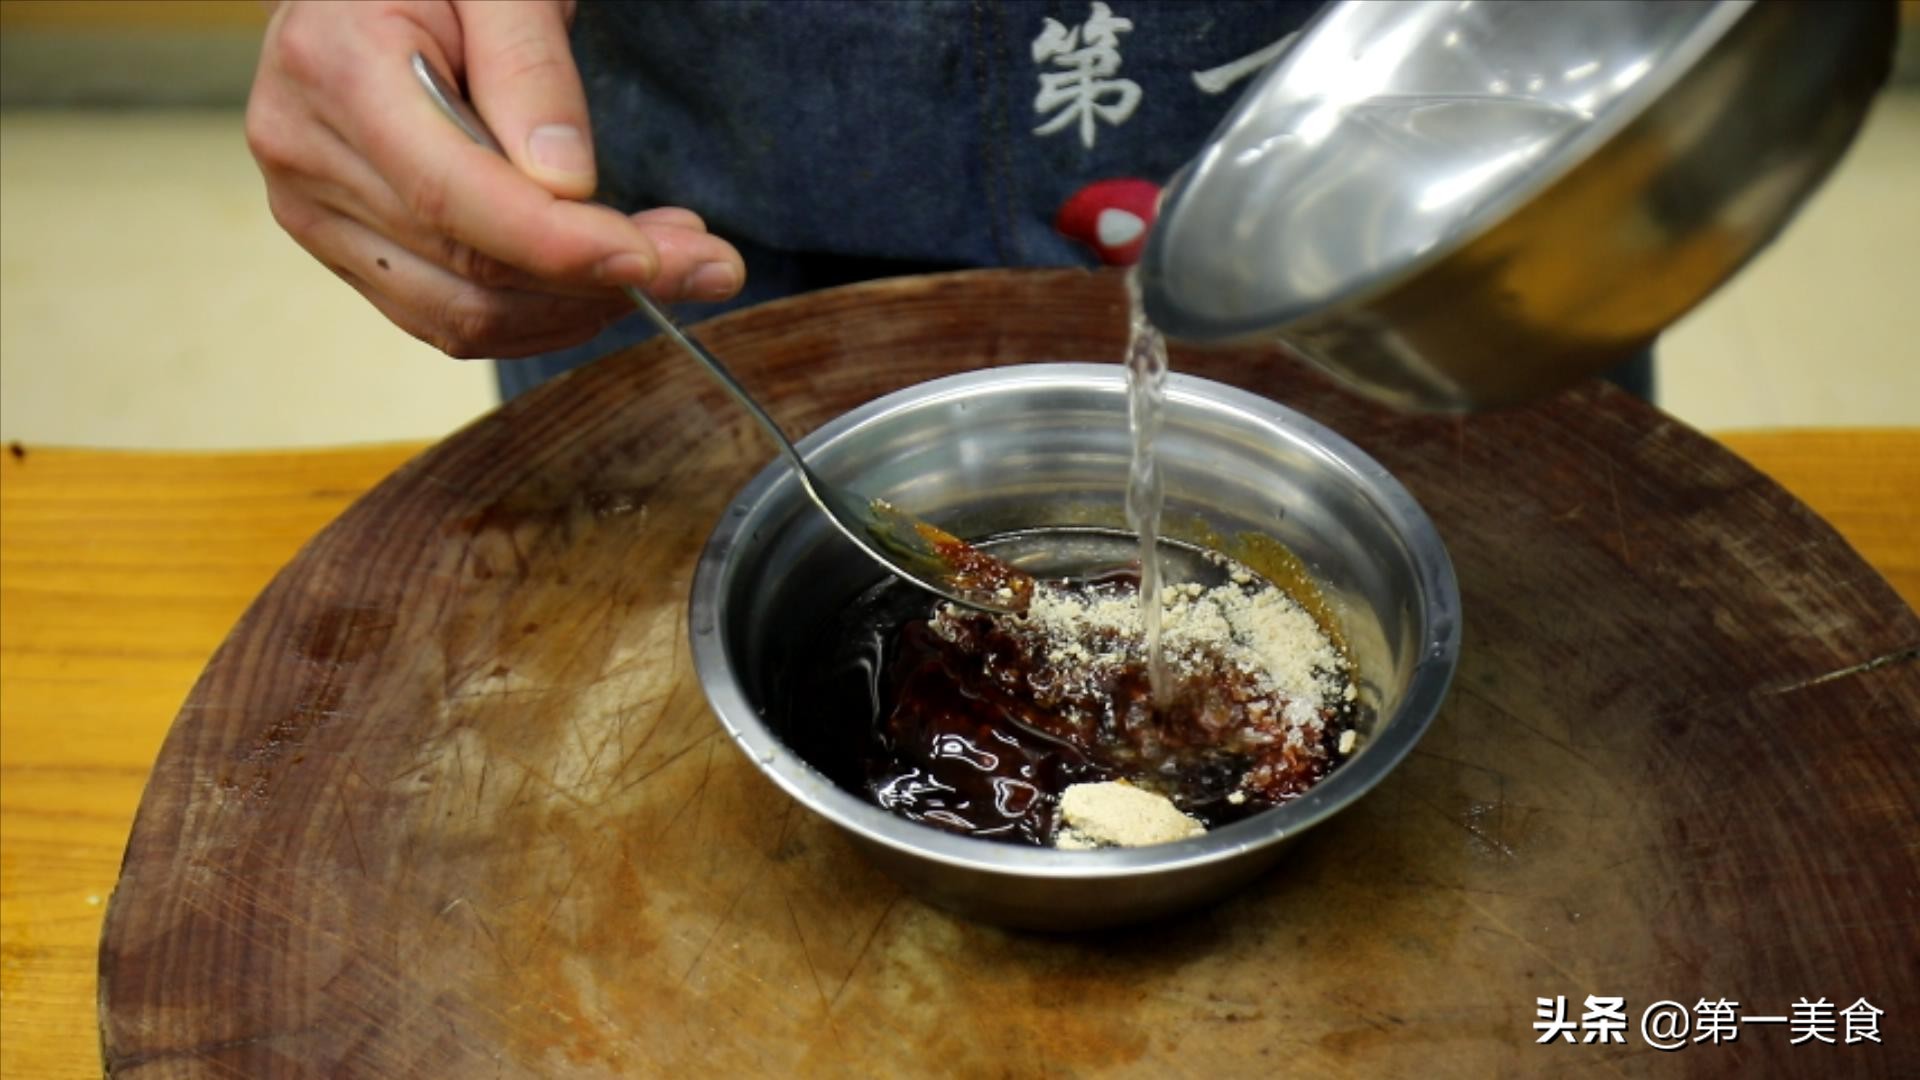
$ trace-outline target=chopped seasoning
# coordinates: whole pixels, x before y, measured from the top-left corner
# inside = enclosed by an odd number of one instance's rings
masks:
[[[803,678],[789,735],[803,755],[844,785],[898,816],[957,833],[1043,846],[1094,847],[1164,842],[1246,817],[1299,796],[1331,771],[1353,745],[1352,665],[1310,612],[1283,590],[1236,562],[1221,559],[1221,585],[1175,584],[1161,590],[1164,657],[1171,691],[1157,705],[1150,684],[1136,574],[1127,569],[1077,579],[1032,581],[1024,614],[997,614],[932,600],[908,585],[885,583],[856,601],[826,659]],[[1074,823],[1129,806],[1144,808],[1129,825]],[[848,716],[871,716],[870,725],[847,724]]]

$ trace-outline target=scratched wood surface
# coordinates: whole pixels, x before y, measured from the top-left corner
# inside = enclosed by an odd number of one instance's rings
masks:
[[[1906,428],[1832,429],[1714,432],[1714,438],[1783,486],[1839,530],[1857,552],[1879,571],[1910,606],[1920,607],[1920,426]]]
[[[1702,436],[1621,394],[1593,385],[1534,408],[1465,422],[1385,414],[1277,354],[1176,354],[1176,366],[1292,403],[1344,432],[1395,471],[1429,510],[1452,550],[1467,607],[1464,653],[1452,697],[1414,756],[1370,797],[1302,842],[1279,870],[1228,902],[1163,925],[1084,938],[1040,938],[967,923],[907,897],[770,785],[718,733],[688,669],[682,608],[698,544],[732,492],[770,456],[749,425],[695,369],[651,346],[546,385],[425,453],[367,495],[311,542],[250,608],[205,671],[167,737],[139,812],[101,942],[100,994],[105,1062],[115,1076],[606,1076],[679,1072],[1238,1075],[1260,1068],[1395,1075],[1663,1072],[1912,1075],[1920,1004],[1919,890],[1920,619],[1825,524],[1771,482]],[[1075,273],[986,273],[873,284],[769,306],[711,323],[705,337],[798,430],[900,385],[983,364],[1117,357],[1124,326],[1117,280]],[[1750,1013],[1785,1014],[1800,996],[1885,1009],[1883,1045],[1792,1046],[1785,1028],[1749,1027],[1736,1043],[1657,1054],[1632,1030],[1625,1045],[1533,1045],[1535,997],[1622,995],[1632,1016],[1657,999],[1737,998]]]

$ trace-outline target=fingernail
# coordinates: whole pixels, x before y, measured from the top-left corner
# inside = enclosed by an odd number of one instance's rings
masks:
[[[654,260],[638,253],[627,252],[609,256],[596,265],[594,273],[597,279],[607,284],[644,286],[651,282],[658,268]]]
[[[580,129],[570,125],[550,124],[537,127],[529,135],[527,145],[529,158],[535,166],[555,175],[576,178],[590,178],[595,170],[591,147]]]
[[[729,262],[706,262],[698,265],[688,276],[684,283],[684,292],[690,296],[705,299],[724,299],[734,294],[739,286],[739,274]]]

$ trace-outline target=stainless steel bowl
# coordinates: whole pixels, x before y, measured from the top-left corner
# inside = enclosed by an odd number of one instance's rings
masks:
[[[690,626],[695,668],[711,705],[742,751],[789,794],[843,829],[884,868],[926,899],[969,916],[1034,929],[1080,929],[1147,918],[1217,897],[1271,865],[1289,841],[1367,792],[1407,754],[1437,712],[1457,661],[1460,622],[1457,586],[1442,542],[1418,504],[1385,470],[1340,436],[1281,405],[1211,382],[1175,374],[1170,381],[1166,425],[1159,441],[1172,539],[1263,533],[1289,546],[1317,580],[1354,653],[1363,715],[1374,717],[1357,754],[1299,800],[1189,841],[1143,849],[1064,853],[963,837],[899,819],[840,788],[792,753],[779,734],[786,721],[775,686],[799,644],[823,634],[851,598],[875,580],[873,568],[809,504],[787,467],[770,465],[741,492],[706,544],[691,587]],[[837,483],[887,499],[965,538],[1046,525],[1114,525],[1121,521],[1129,449],[1124,376],[1114,365],[1057,364],[1002,368],[944,378],[883,397],[822,427],[799,444],[817,470]]]
[[[1626,359],[1712,292],[1781,229],[1846,148],[1891,68],[1897,14],[1893,2],[1831,2],[1518,0],[1350,0],[1327,8],[1245,95],[1193,164],[1170,186],[1141,263],[1147,314],[1168,335],[1195,342],[1275,336],[1366,391],[1395,404],[1447,408],[1501,405],[1548,392]]]

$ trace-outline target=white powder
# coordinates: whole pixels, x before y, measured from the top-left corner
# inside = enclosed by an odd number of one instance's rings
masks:
[[[1288,719],[1295,724],[1317,723],[1319,713],[1341,689],[1344,661],[1309,612],[1280,589],[1265,584],[1251,592],[1239,587],[1222,586],[1203,592],[1197,584],[1166,591],[1168,637],[1174,649],[1183,649],[1197,658],[1217,648],[1229,664],[1264,677],[1266,687],[1289,698]]]
[[[1191,677],[1234,670],[1252,675],[1262,692],[1285,699],[1285,723],[1296,732],[1319,731],[1322,710],[1351,698],[1346,661],[1306,609],[1279,588],[1255,578],[1239,564],[1229,564],[1231,583],[1209,589],[1193,583],[1168,586],[1162,591],[1164,647],[1169,665],[1177,674]],[[1117,666],[1140,658],[1144,631],[1138,603],[1129,595],[1073,593],[1039,583],[1022,622],[1040,638],[1047,661],[1064,670],[1093,665]]]
[[[1055,847],[1075,850],[1102,847],[1136,847],[1171,842],[1203,834],[1205,829],[1201,822],[1180,812],[1169,799],[1118,780],[1072,785],[1060,797],[1061,826],[1055,836]]]
[[[1225,583],[1210,588],[1196,583],[1169,585],[1161,591],[1164,657],[1174,685],[1198,689],[1175,697],[1184,702],[1170,745],[1211,736],[1225,752],[1246,755],[1251,765],[1224,797],[1232,807],[1298,790],[1298,775],[1334,750],[1346,756],[1355,744],[1352,731],[1327,732],[1328,718],[1344,715],[1354,696],[1349,662],[1302,604],[1240,563],[1222,558]],[[977,652],[989,678],[1026,693],[1073,729],[1070,742],[1114,738],[1141,768],[1151,769],[1163,744],[1152,720],[1114,696],[1118,687],[1135,685],[1146,662],[1142,612],[1136,594],[1115,583],[1071,587],[1037,581],[1026,614],[989,617],[944,604],[931,625],[936,634],[976,650],[987,625],[1011,638],[1012,655],[1031,657],[1030,667],[991,649]],[[1165,842],[1205,831],[1162,794],[1119,782],[1070,786],[1061,796],[1056,847],[1123,846]]]

